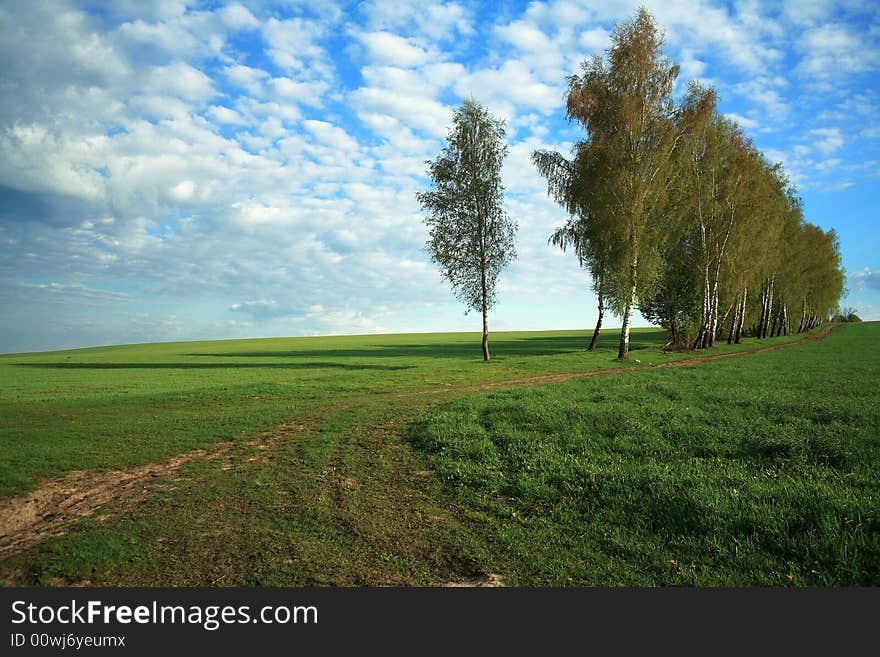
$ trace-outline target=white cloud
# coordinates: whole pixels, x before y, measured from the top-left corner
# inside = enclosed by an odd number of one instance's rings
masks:
[[[270,77],[269,73],[263,70],[239,64],[235,64],[227,67],[224,72],[230,82],[254,95],[259,95],[262,91],[262,84],[264,80]]]
[[[268,45],[266,52],[276,66],[290,73],[302,76],[306,79],[315,79],[320,77],[326,80],[332,78],[333,67],[326,53],[319,43],[325,32],[325,25],[319,22],[298,18],[283,20],[271,18],[263,24],[262,33]]]
[[[611,46],[610,35],[604,28],[593,28],[581,31],[578,38],[578,45],[585,49],[586,53],[590,55],[602,55],[607,48]]]
[[[826,160],[818,162],[814,164],[814,169],[819,172],[823,173],[832,171],[838,168],[842,164],[842,160],[839,158],[831,158]]]
[[[861,289],[868,288],[876,290],[880,290],[880,271],[875,271],[866,266],[863,270],[854,272],[849,275],[850,284],[857,289]]]
[[[666,28],[668,42],[674,46],[685,45],[699,52],[723,52],[725,61],[741,70],[753,75],[762,74],[767,66],[782,59],[782,51],[771,45],[774,31],[773,19],[764,15],[759,23],[751,21],[747,24],[725,8],[714,6],[706,2],[694,2],[690,0],[658,0],[648,4],[648,8],[653,12],[658,23]]]
[[[354,151],[358,151],[358,144],[356,140],[351,137],[342,129],[330,123],[316,120],[305,120],[303,125],[315,138],[318,142],[335,150],[341,153],[350,155]]]
[[[796,70],[801,76],[837,83],[842,76],[879,70],[880,66],[880,49],[877,44],[868,42],[860,35],[853,32],[849,26],[832,23],[827,23],[808,30],[798,39],[798,45],[803,57]]]
[[[201,102],[209,99],[216,95],[212,79],[196,68],[183,62],[176,62],[170,65],[153,67],[148,76],[144,91],[158,95],[169,96],[175,96],[190,102]]]
[[[251,30],[259,27],[260,23],[246,7],[236,3],[221,8],[219,12],[222,20],[225,25],[236,30]]]
[[[446,41],[474,34],[473,17],[469,9],[456,2],[432,2],[425,0],[398,0],[392,3],[382,0],[368,0],[360,5],[365,16],[368,27],[374,31],[390,31],[407,33],[413,36],[420,36],[431,40]]]
[[[764,77],[757,77],[733,84],[732,89],[736,94],[750,103],[759,106],[760,110],[771,122],[776,123],[782,122],[789,114],[791,110],[789,102],[782,94],[775,80]]]
[[[195,183],[190,180],[183,180],[173,186],[170,191],[170,194],[173,199],[180,201],[187,201],[192,198],[195,190]]]
[[[844,180],[822,187],[823,191],[829,192],[833,192],[844,191],[853,187],[855,184],[852,180]]]
[[[507,60],[498,68],[479,70],[461,77],[456,84],[456,90],[461,97],[475,96],[485,101],[490,107],[495,106],[512,113],[511,107],[522,110],[535,109],[546,114],[562,107],[562,94],[561,87],[553,87],[540,81],[530,72],[525,64],[517,60]]]
[[[839,128],[821,128],[812,130],[809,133],[813,140],[812,144],[813,148],[825,155],[830,154],[840,149],[844,145],[845,140]]]
[[[758,128],[761,124],[756,120],[734,112],[725,112],[725,117],[737,123],[742,128],[749,130]]]
[[[54,297],[44,301],[48,303],[58,303],[66,305],[75,305],[84,304],[92,305],[103,302],[114,302],[121,303],[130,300],[130,295],[123,292],[93,288],[80,283],[61,283],[53,281],[48,283],[17,283],[17,287],[21,288],[29,295],[39,292]]]
[[[0,133],[0,151],[4,155],[0,160],[0,182],[14,189],[67,195],[89,201],[99,201],[103,196],[103,179],[99,171],[100,160],[93,155],[100,150],[103,141],[102,137],[92,137],[84,140],[65,136],[45,125],[36,123],[17,123],[3,129]]]
[[[390,64],[408,67],[415,66],[426,63],[432,58],[431,54],[412,40],[387,32],[371,32],[358,34],[357,37],[366,49],[366,54],[369,61],[381,64]]]
[[[451,110],[438,101],[420,96],[415,89],[408,93],[374,87],[361,87],[350,95],[359,113],[386,115],[393,117],[409,127],[426,133],[435,137],[445,136],[452,114]]]
[[[216,105],[209,108],[207,111],[211,119],[217,123],[222,124],[243,124],[243,117],[236,111],[226,107]]]
[[[322,97],[329,85],[325,81],[297,82],[288,78],[274,78],[269,83],[278,98],[288,101],[293,101],[313,106],[320,107],[323,103]]]
[[[129,297],[94,298],[87,314],[65,311],[63,326],[88,341],[313,333],[471,327],[422,250],[426,236],[414,192],[425,187],[425,161],[437,156],[451,119],[453,106],[471,94],[509,121],[506,206],[519,225],[519,259],[504,275],[498,326],[518,327],[523,315],[569,323],[574,305],[588,322],[594,307],[586,277],[572,257],[547,247],[546,238],[565,215],[550,199],[528,156],[538,147],[567,151],[581,129],[563,122],[565,81],[583,59],[608,47],[610,24],[631,14],[636,3],[626,0],[590,5],[562,0],[501,7],[488,20],[467,3],[365,2],[343,11],[331,3],[314,3],[306,9],[260,2],[221,6],[119,1],[97,16],[65,5],[16,4],[13,29],[0,33],[0,85],[9,91],[0,102],[0,299],[33,319],[50,299],[107,288]],[[733,6],[677,1],[649,4],[668,31],[669,54],[683,65],[683,74],[716,82],[724,111],[757,137],[769,159],[787,159],[787,169],[806,192],[875,185],[877,93],[840,83],[847,92],[822,96],[786,68],[777,51],[836,58],[841,37],[856,35],[869,59],[877,37],[855,22],[805,21],[814,52],[796,52],[788,18],[757,2],[736,2]],[[132,311],[147,295],[158,308],[149,315]],[[14,20],[9,4],[0,6],[0,24]],[[64,335],[48,332],[39,339],[61,345]],[[10,336],[0,324],[0,350]]]
[[[229,310],[233,312],[243,312],[248,313],[255,318],[263,318],[284,315],[285,311],[275,299],[261,299],[231,304]]]
[[[785,0],[783,3],[783,12],[787,19],[800,26],[807,26],[822,22],[828,19],[834,10],[834,3],[826,0]]]
[[[515,21],[507,25],[500,26],[497,30],[501,37],[506,41],[518,49],[528,51],[545,51],[553,49],[553,44],[547,35],[535,26],[525,21]]]

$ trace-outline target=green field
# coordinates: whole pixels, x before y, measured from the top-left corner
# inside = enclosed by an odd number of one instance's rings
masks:
[[[597,353],[584,352],[587,332],[498,333],[493,336],[493,362],[482,363],[476,334],[434,334],[275,339],[124,346],[0,357],[0,496],[8,501],[80,470],[82,477],[159,462],[198,448],[206,451],[151,479],[141,493],[109,500],[57,535],[0,560],[0,576],[6,584],[185,585],[308,585],[443,584],[497,573],[508,585],[828,585],[880,583],[880,384],[880,324],[840,325],[827,337],[788,349],[651,372],[648,367],[692,355],[662,353],[663,332],[649,328],[634,332],[629,372],[544,385],[526,382],[482,390],[478,386],[550,374],[618,368],[615,332],[607,332]],[[797,340],[797,336],[715,348],[711,354],[745,350]]]

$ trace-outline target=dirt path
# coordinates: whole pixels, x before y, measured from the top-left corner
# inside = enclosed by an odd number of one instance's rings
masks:
[[[690,366],[718,360],[733,358],[774,351],[811,342],[826,337],[831,331],[834,325],[829,325],[818,332],[807,336],[799,340],[746,351],[695,357],[647,366],[636,366],[597,370],[586,372],[564,373],[537,376],[465,386],[433,389],[409,393],[401,393],[397,396],[415,396],[454,392],[478,392],[535,385],[540,385],[564,382],[576,379],[613,375],[672,367]]]
[[[274,450],[286,440],[303,435],[309,429],[304,424],[286,423],[249,441],[238,443],[231,441],[222,442],[208,448],[190,451],[167,460],[121,470],[102,472],[74,471],[61,478],[45,482],[39,489],[23,496],[0,501],[0,561],[49,538],[64,534],[72,524],[92,515],[97,509],[112,501],[130,506],[162,490],[168,483],[159,477],[177,472],[183,465],[197,459],[209,461],[226,458],[230,461],[223,468],[234,467],[232,448],[237,445],[264,450]]]
[[[12,556],[46,539],[64,534],[71,525],[94,514],[97,509],[111,502],[129,507],[163,489],[167,484],[163,476],[175,473],[184,465],[197,459],[212,460],[226,458],[230,461],[224,468],[234,467],[235,458],[260,458],[233,453],[233,447],[241,446],[263,450],[274,450],[290,439],[300,437],[310,431],[312,427],[296,423],[285,423],[247,442],[226,441],[205,449],[193,450],[164,461],[115,471],[101,472],[74,471],[61,478],[47,481],[38,489],[26,495],[0,501],[0,561]],[[748,351],[697,357],[650,366],[616,368],[586,372],[543,375],[467,386],[451,387],[392,395],[401,397],[478,392],[563,382],[583,378],[614,375],[660,368],[689,366],[718,360],[768,352],[803,344],[825,337],[834,327],[828,326],[821,331],[799,340]]]

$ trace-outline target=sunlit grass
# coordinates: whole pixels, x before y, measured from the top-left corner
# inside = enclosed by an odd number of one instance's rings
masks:
[[[268,339],[131,345],[0,357],[0,497],[30,489],[41,479],[73,470],[118,467],[145,463],[224,440],[255,435],[288,420],[322,419],[324,406],[384,392],[445,388],[547,373],[587,371],[619,366],[616,356],[617,331],[606,331],[599,352],[585,352],[589,331],[501,332],[492,335],[493,361],[482,363],[479,334],[422,334]],[[681,357],[660,352],[665,334],[658,329],[636,329],[632,338],[633,359],[648,364]],[[754,348],[748,343],[737,348]]]
[[[665,584],[878,584],[878,415],[876,325],[840,327],[823,340],[786,350],[688,367],[641,371],[487,394],[469,393],[457,388],[548,373],[616,368],[616,334],[609,333],[595,355],[584,352],[588,331],[495,335],[493,362],[480,361],[479,335],[373,336],[146,345],[0,358],[4,489],[8,495],[38,486],[45,477],[75,469],[124,467],[231,439],[222,459],[198,459],[155,481],[147,498],[133,506],[123,500],[106,505],[63,536],[42,542],[0,564],[0,581],[7,583],[125,585],[314,585],[439,584],[498,572],[508,584],[572,585]],[[688,355],[661,353],[661,331],[638,331],[631,365],[645,366]],[[269,450],[258,450],[242,439],[293,421],[308,427]],[[739,346],[751,349],[783,340]]]
[[[461,534],[462,548],[486,570],[503,574],[511,583],[532,585],[611,584],[785,585],[880,584],[880,351],[874,347],[880,325],[843,326],[825,340],[789,350],[692,367],[643,372],[466,398],[436,410],[410,431],[411,440],[427,455],[444,484],[447,499],[465,509],[473,531]]]

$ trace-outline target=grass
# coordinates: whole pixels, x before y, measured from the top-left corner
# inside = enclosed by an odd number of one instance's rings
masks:
[[[427,454],[444,487],[446,499],[465,510],[472,531],[462,535],[460,548],[486,571],[501,573],[511,584],[528,585],[880,585],[880,382],[880,353],[875,347],[877,324],[840,327],[827,339],[794,349],[686,368],[626,374],[606,379],[584,379],[564,384],[466,398],[433,411],[410,431],[411,441]]]
[[[472,334],[356,336],[143,345],[0,357],[0,490],[7,498],[71,470],[118,468],[156,460],[223,440],[233,440],[224,458],[196,460],[156,482],[154,493],[136,507],[113,503],[69,532],[0,563],[0,579],[8,583],[143,585],[305,585],[434,584],[497,571],[511,584],[801,584],[878,583],[877,400],[876,324],[842,326],[822,341],[760,356],[465,397],[455,388],[539,374],[617,368],[614,333],[607,333],[597,354],[583,351],[588,332],[505,333],[494,336],[492,364],[479,361],[479,337]],[[661,354],[662,332],[648,329],[635,332],[631,365],[655,364],[685,356]],[[259,452],[245,440],[291,419],[307,425],[308,432]],[[716,352],[763,346],[752,341]]]
[[[378,394],[459,386],[547,373],[590,370],[618,367],[614,349],[616,334],[606,331],[600,352],[590,354],[581,348],[589,338],[588,332],[558,331],[550,332],[495,333],[492,343],[494,358],[488,367],[481,361],[479,334],[424,334],[246,340],[118,346],[0,357],[0,498],[30,490],[42,479],[81,469],[110,469],[146,463],[225,440],[254,436],[290,419],[320,422],[328,407],[342,402],[355,403]],[[657,363],[683,356],[662,354],[663,331],[643,328],[632,333],[633,358]],[[736,349],[755,348],[752,341]]]

